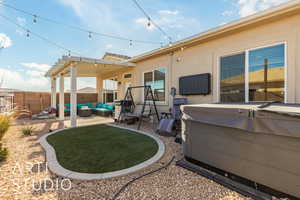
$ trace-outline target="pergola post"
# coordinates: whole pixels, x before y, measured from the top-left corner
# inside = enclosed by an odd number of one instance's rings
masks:
[[[56,77],[52,77],[51,80],[51,107],[56,108]]]
[[[64,104],[65,106],[64,101],[64,78],[63,74],[60,74],[59,77],[59,118],[60,120],[64,120]]]
[[[77,125],[77,70],[75,66],[73,65],[71,65],[70,70],[71,92],[70,102],[71,104],[71,127],[76,127]]]

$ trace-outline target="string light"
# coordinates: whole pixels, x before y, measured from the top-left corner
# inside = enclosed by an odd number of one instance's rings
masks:
[[[90,40],[91,38],[92,40],[92,33],[90,31],[88,36]]]
[[[148,22],[147,26],[150,27],[151,25],[151,20],[149,16],[148,18]]]
[[[0,13],[0,17],[1,17],[8,22],[9,22],[13,24],[23,30],[27,32],[26,36],[29,37],[31,35],[32,35],[52,45],[56,47],[64,50],[70,53],[68,54],[71,55],[71,52],[76,55],[81,56],[79,53],[72,51],[69,49],[61,45],[46,38],[36,33],[31,31],[25,27],[21,25],[13,20],[1,14]]]
[[[130,40],[130,46],[134,45],[132,44],[132,40]]]
[[[37,23],[37,16],[35,15],[33,15],[33,23]]]
[[[172,40],[171,36],[170,36],[156,23],[154,21],[141,5],[136,1],[138,0],[132,0],[135,5],[136,5],[138,9],[140,9],[142,13],[146,16],[148,20],[148,24],[147,24],[149,28],[152,25],[158,28],[159,31],[168,38],[170,44],[171,42],[172,44]]]
[[[71,57],[71,51],[69,49],[68,53],[68,57]]]
[[[37,19],[43,20],[51,23],[67,27],[68,28],[83,32],[88,33],[93,33],[94,35],[98,35],[104,37],[106,37],[119,40],[128,41],[132,40],[133,41],[137,43],[140,43],[158,45],[161,43],[159,42],[148,41],[142,40],[134,40],[129,38],[113,35],[102,33],[97,32],[90,30],[85,29],[75,25],[72,25],[57,21],[50,18],[48,18],[34,14],[24,10],[5,3],[0,1],[0,3],[1,5],[11,9],[33,17],[33,22],[36,23],[37,23]],[[152,22],[153,24],[153,22],[154,21],[149,18]],[[151,22],[149,20],[150,24],[151,26]],[[91,34],[90,34],[91,36],[93,35]]]

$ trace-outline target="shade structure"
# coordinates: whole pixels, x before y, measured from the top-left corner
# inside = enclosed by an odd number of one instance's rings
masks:
[[[100,59],[87,58],[81,57],[68,56],[64,56],[56,62],[53,66],[45,75],[47,77],[55,77],[62,73],[66,77],[70,77],[70,69],[71,65],[76,67],[77,71],[77,77],[95,77],[98,75],[110,73],[119,70],[126,68],[134,67],[135,65],[136,64],[129,62],[125,61],[119,62],[121,61],[112,61]]]

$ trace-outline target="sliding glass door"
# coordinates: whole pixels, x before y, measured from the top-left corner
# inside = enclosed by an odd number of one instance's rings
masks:
[[[284,44],[280,45],[258,49],[249,51],[249,101],[261,102],[276,101],[284,102],[285,74],[285,49]]]
[[[250,50],[248,50],[239,54],[221,57],[220,62],[220,102],[243,102],[247,101],[254,102],[264,102],[277,101],[284,102],[285,98],[285,77],[286,63],[285,59],[286,55],[285,48],[285,44],[281,44],[272,46]]]
[[[245,53],[240,53],[242,54],[238,54],[224,57],[221,58],[221,71],[220,92],[221,102],[244,102],[245,100]]]

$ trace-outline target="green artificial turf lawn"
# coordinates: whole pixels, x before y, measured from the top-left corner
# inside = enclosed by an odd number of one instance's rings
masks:
[[[59,163],[65,168],[73,171],[85,173],[102,173],[115,171],[131,167],[149,159],[150,158],[155,155],[158,150],[158,146],[155,140],[147,136],[131,131],[104,125],[93,125],[95,126],[82,127],[65,130],[49,136],[47,137],[47,141],[52,145],[56,152],[56,155]]]

